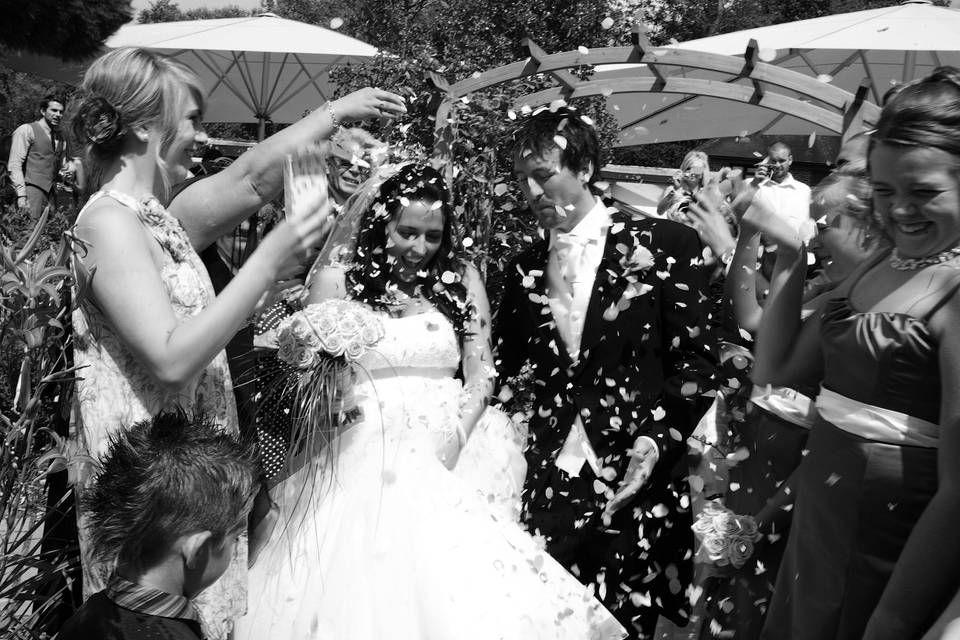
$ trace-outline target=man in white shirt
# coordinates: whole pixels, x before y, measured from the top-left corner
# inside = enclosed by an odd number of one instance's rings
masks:
[[[33,220],[37,220],[48,202],[55,202],[55,186],[62,178],[70,179],[74,170],[71,160],[64,161],[67,155],[66,141],[59,131],[64,108],[63,100],[51,95],[43,98],[39,109],[40,117],[37,121],[24,124],[15,129],[12,136],[8,167],[11,183],[16,191],[18,209],[29,210]]]
[[[809,219],[810,187],[794,178],[790,172],[793,159],[791,149],[782,142],[775,142],[768,149],[767,156],[757,169],[757,177],[762,180],[756,197],[763,199],[772,211],[786,220],[797,230]]]
[[[504,382],[529,361],[534,370],[535,407],[530,421],[522,520],[532,534],[543,536],[547,551],[595,591],[635,638],[651,637],[660,614],[683,626],[690,611],[685,592],[693,573],[689,505],[681,472],[686,441],[706,403],[702,394],[712,388],[715,359],[706,345],[706,276],[702,267],[700,239],[694,230],[672,221],[654,218],[635,220],[607,206],[590,190],[600,161],[598,139],[589,119],[569,108],[535,112],[515,134],[514,174],[546,237],[516,258],[508,268],[506,291],[493,323],[499,372]]]

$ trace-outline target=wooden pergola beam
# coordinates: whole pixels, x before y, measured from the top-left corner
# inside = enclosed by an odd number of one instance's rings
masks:
[[[654,77],[594,80],[581,83],[569,97],[573,99],[608,94],[612,91],[619,95],[633,93],[643,93],[692,94],[759,106],[787,114],[838,133],[843,130],[843,114],[839,111],[817,106],[799,99],[770,91],[765,92],[757,101],[752,86],[691,78],[670,77],[662,87],[657,88],[658,80]],[[554,88],[527,95],[515,101],[517,107],[528,106],[532,107],[547,104],[563,96],[559,89]],[[863,104],[865,115],[870,115],[869,105]]]
[[[546,71],[548,73],[564,87],[566,91],[572,92],[581,80],[575,76],[565,68],[559,68]],[[534,61],[538,70],[542,67],[542,61],[549,58],[549,54],[544,50],[531,38],[527,37],[522,40],[522,44],[528,49],[530,56],[530,60]]]
[[[756,41],[749,42],[743,58],[670,47],[657,47],[650,44],[641,27],[634,25],[630,46],[571,51],[549,54],[530,38],[524,39],[530,57],[450,84],[441,78],[433,83],[446,94],[437,115],[438,148],[450,143],[455,133],[454,101],[477,91],[536,74],[549,74],[559,82],[560,86],[523,97],[517,101],[518,105],[539,105],[562,99],[630,93],[666,93],[686,96],[661,109],[657,109],[620,128],[626,130],[657,116],[662,111],[702,96],[755,105],[800,119],[844,135],[852,134],[859,127],[877,122],[880,108],[866,100],[867,84],[853,96],[848,92],[817,79],[760,60]],[[599,66],[612,64],[639,64],[637,76],[584,81],[572,74],[569,69],[588,65]],[[701,70],[726,76],[724,80],[686,78],[672,73],[673,69]]]
[[[644,50],[638,60],[638,48],[631,46],[594,49],[585,54],[578,51],[549,54],[535,61],[531,58],[493,69],[474,77],[469,77],[450,86],[451,97],[455,99],[485,88],[538,73],[547,73],[585,65],[599,65],[637,63],[673,68],[699,69],[743,78],[744,61],[738,57],[666,47],[652,47]],[[771,85],[796,92],[835,108],[842,108],[849,98],[848,92],[810,77],[763,62],[757,62],[749,75],[751,79],[760,82],[766,87]]]

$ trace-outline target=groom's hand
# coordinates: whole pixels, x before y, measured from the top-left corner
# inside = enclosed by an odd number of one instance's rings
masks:
[[[631,459],[624,477],[614,497],[608,502],[604,512],[604,519],[610,516],[630,501],[649,480],[659,456],[656,446],[649,438],[639,437],[635,443],[634,448],[628,452]]]

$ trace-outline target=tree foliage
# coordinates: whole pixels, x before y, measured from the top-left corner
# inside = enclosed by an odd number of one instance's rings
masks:
[[[231,5],[215,8],[202,7],[185,11],[181,10],[176,0],[155,0],[147,9],[141,10],[137,17],[137,21],[142,24],[192,20],[224,18],[237,18],[246,17],[258,14],[258,10],[251,11],[243,9],[236,5]]]
[[[0,23],[0,45],[7,48],[21,50],[71,61],[84,59],[98,52],[104,41],[131,18],[130,0],[99,0],[95,2],[84,0],[31,0],[20,2],[4,2],[3,19]]]

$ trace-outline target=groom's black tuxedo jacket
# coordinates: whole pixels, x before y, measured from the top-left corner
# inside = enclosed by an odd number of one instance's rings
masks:
[[[597,511],[616,489],[629,463],[628,451],[638,436],[647,435],[657,442],[660,456],[653,475],[634,502],[619,513],[637,513],[648,506],[662,522],[674,521],[680,541],[690,539],[688,505],[682,503],[682,473],[685,442],[710,399],[701,394],[714,388],[715,359],[707,337],[707,283],[698,234],[690,228],[661,218],[636,220],[615,211],[597,272],[583,330],[579,361],[572,362],[556,328],[545,290],[549,246],[542,240],[516,258],[509,267],[504,297],[495,318],[494,333],[500,382],[516,374],[527,360],[535,369],[535,399],[527,451],[528,473],[524,490],[525,509],[538,502],[537,492],[548,491],[555,473],[555,462],[578,412],[605,474],[606,498],[590,473],[591,491],[598,491],[597,503],[582,508]],[[671,554],[689,560],[689,544]],[[597,525],[597,513],[580,519]]]

